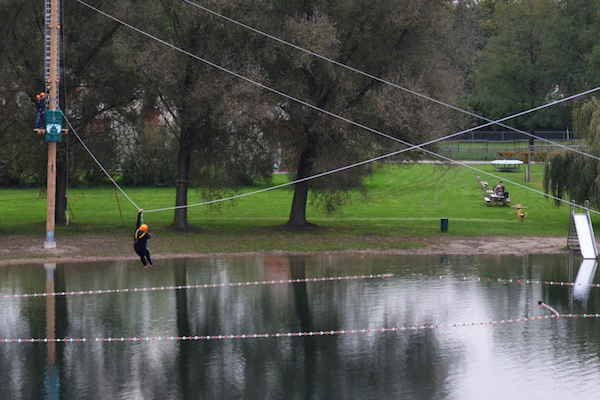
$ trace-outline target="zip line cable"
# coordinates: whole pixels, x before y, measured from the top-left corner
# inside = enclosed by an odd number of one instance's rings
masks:
[[[398,140],[396,138],[354,121],[318,107],[268,86],[211,62],[148,33],[94,7],[81,0],[76,0],[81,4],[105,16],[110,19],[168,47],[187,55],[215,68],[269,91],[305,106],[353,125],[393,140]],[[570,96],[515,114],[449,135],[438,139],[423,143],[413,148],[417,148],[443,140],[444,140],[478,129],[492,125],[558,104],[600,90],[600,86],[592,89]]]
[[[212,204],[236,199],[269,191],[325,176],[370,163],[394,156],[413,149],[418,148],[418,146],[411,146],[411,147],[403,149],[349,165],[300,179],[278,185],[246,193],[199,203],[149,210],[145,210],[145,213],[166,211]],[[478,172],[512,184],[516,186],[567,204],[572,204],[563,199],[545,193],[518,183],[482,170],[465,163],[440,155],[426,149],[422,150],[452,163],[460,165]],[[115,186],[138,210],[139,208],[133,201],[114,180],[94,156],[78,134],[65,115],[65,119],[77,138],[96,163]],[[598,211],[586,209],[593,213],[600,214]],[[580,208],[586,208],[579,205],[574,205]]]
[[[390,157],[418,147],[414,146],[407,148],[349,165],[321,173],[308,177],[296,180],[286,183],[254,191],[215,200],[181,206],[169,207],[159,209],[147,210],[143,212],[157,212],[213,204],[257,194],[284,187],[336,173],[345,170],[370,163]],[[510,180],[482,170],[465,163],[442,156],[425,149],[421,150],[432,154],[451,162],[481,173],[509,183],[513,185],[533,192],[566,204],[573,204],[568,201],[560,198],[526,186]],[[576,207],[581,208],[593,213],[600,214],[600,212],[594,210],[588,209],[583,206],[575,204]]]
[[[542,105],[493,121],[448,135],[444,137],[428,141],[418,145],[414,145],[374,129],[313,105],[227,69],[180,48],[131,25],[88,4],[81,0],[76,0],[81,4],[101,14],[114,21],[164,45],[198,60],[222,71],[300,104],[376,134],[401,143],[411,147],[346,166],[269,188],[243,194],[201,203],[170,207],[152,210],[145,210],[145,212],[152,212],[172,210],[216,203],[263,192],[313,179],[345,170],[399,154],[403,152],[418,148],[432,155],[469,168],[484,174],[499,178],[495,175],[441,155],[421,147],[454,137],[465,133],[511,119],[546,108],[598,91],[600,87],[595,88]],[[536,192],[559,201],[567,201],[507,180],[503,179],[512,184]],[[110,176],[109,178],[136,208],[140,209],[114,181]],[[100,166],[107,176],[110,175]],[[100,165],[98,161],[92,156],[98,165]],[[84,145],[87,151],[91,154],[88,148]]]
[[[189,0],[182,0],[186,3],[196,7],[215,16],[225,20],[261,35],[280,43],[311,55],[356,73],[401,90],[424,99],[438,104],[451,109],[488,122],[493,122],[493,120],[434,98],[404,87],[392,82],[371,74],[349,66],[325,56],[289,42],[226,16],[199,4],[193,2]],[[600,157],[582,151],[538,136],[514,127],[496,121],[495,124],[508,129],[551,144],[595,159],[600,161]]]

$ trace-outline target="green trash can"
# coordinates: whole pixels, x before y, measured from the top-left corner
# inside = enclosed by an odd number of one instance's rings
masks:
[[[448,218],[441,218],[441,232],[448,232]]]

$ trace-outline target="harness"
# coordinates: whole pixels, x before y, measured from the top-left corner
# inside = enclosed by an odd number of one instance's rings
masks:
[[[134,239],[137,243],[140,239],[142,239],[144,235],[146,235],[147,232],[140,231],[142,230],[138,229],[137,228]],[[140,233],[138,232],[143,232],[141,235],[137,235]]]

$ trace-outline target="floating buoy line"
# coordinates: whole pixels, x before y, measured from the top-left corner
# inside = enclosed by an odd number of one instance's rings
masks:
[[[600,284],[584,284],[571,282],[551,281],[532,280],[526,279],[518,279],[496,278],[485,278],[461,277],[451,276],[449,277],[439,276],[439,280],[448,279],[455,281],[476,282],[485,282],[504,283],[531,284],[529,285],[539,284],[551,286],[562,286],[585,287],[595,288],[600,287]]]
[[[100,343],[123,342],[165,342],[222,340],[231,339],[256,339],[279,338],[314,337],[323,336],[337,336],[359,334],[375,334],[397,332],[403,332],[424,331],[443,328],[454,328],[484,326],[494,326],[561,318],[600,318],[600,314],[559,314],[552,308],[539,301],[540,305],[550,310],[554,314],[532,317],[524,317],[520,318],[463,323],[434,324],[416,325],[401,327],[373,328],[362,329],[295,332],[238,334],[224,335],[180,336],[140,336],[118,337],[103,337],[87,338],[83,337],[71,338],[0,338],[0,343]]]
[[[560,318],[600,318],[600,314],[562,314],[540,300],[538,304],[552,313],[551,315],[463,323],[427,324],[396,327],[336,330],[297,332],[261,333],[224,335],[180,336],[140,336],[118,337],[102,337],[88,338],[84,337],[68,338],[0,338],[0,343],[94,343],[127,342],[166,342],[241,339],[284,338],[346,335],[420,331],[455,327],[496,326],[500,325]],[[272,280],[186,285],[119,289],[107,289],[25,294],[0,294],[0,299],[81,295],[119,293],[139,293],[170,290],[236,287],[245,287],[265,285],[342,281],[365,279],[390,278],[392,273],[379,274],[344,276],[279,280]],[[458,282],[483,282],[554,285],[559,286],[575,286],[574,283],[549,281],[516,279],[459,277],[454,276],[448,277],[440,276],[439,279],[448,279]],[[598,283],[581,286],[599,287]]]
[[[160,291],[190,289],[220,288],[227,287],[243,287],[263,285],[306,283],[334,281],[343,281],[367,279],[386,278],[392,277],[394,274],[385,273],[379,274],[330,277],[293,279],[281,280],[268,280],[248,282],[218,283],[169,286],[135,288],[87,290],[41,293],[17,294],[0,294],[0,299],[4,299],[59,296],[85,295],[96,294],[123,293],[138,293]]]
[[[7,294],[0,294],[0,299],[29,298],[34,297],[65,296],[120,293],[137,293],[161,291],[189,289],[223,288],[226,287],[245,287],[250,286],[283,284],[304,283],[353,280],[365,279],[388,278],[395,276],[390,273],[379,274],[329,277],[279,280],[271,280],[240,282],[184,285],[152,287],[129,288],[119,289],[102,289],[39,293]],[[439,276],[439,280],[448,279],[454,281],[500,283],[512,283],[532,285],[538,284],[552,286],[565,286],[599,288],[600,284],[576,284],[571,282],[549,281],[522,279],[490,278],[459,277],[453,276],[449,277]]]

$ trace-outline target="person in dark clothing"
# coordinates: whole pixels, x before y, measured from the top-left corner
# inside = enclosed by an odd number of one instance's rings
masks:
[[[142,224],[141,221],[143,209],[139,209],[138,216],[134,236],[134,248],[135,252],[139,255],[142,263],[146,268],[155,266],[152,259],[148,248],[147,247],[147,240],[151,238],[151,235],[147,232],[149,227],[145,224]]]
[[[45,94],[46,93],[42,92],[40,94],[36,96],[36,104],[37,108],[36,119],[36,129],[44,129],[45,118],[46,100]]]

